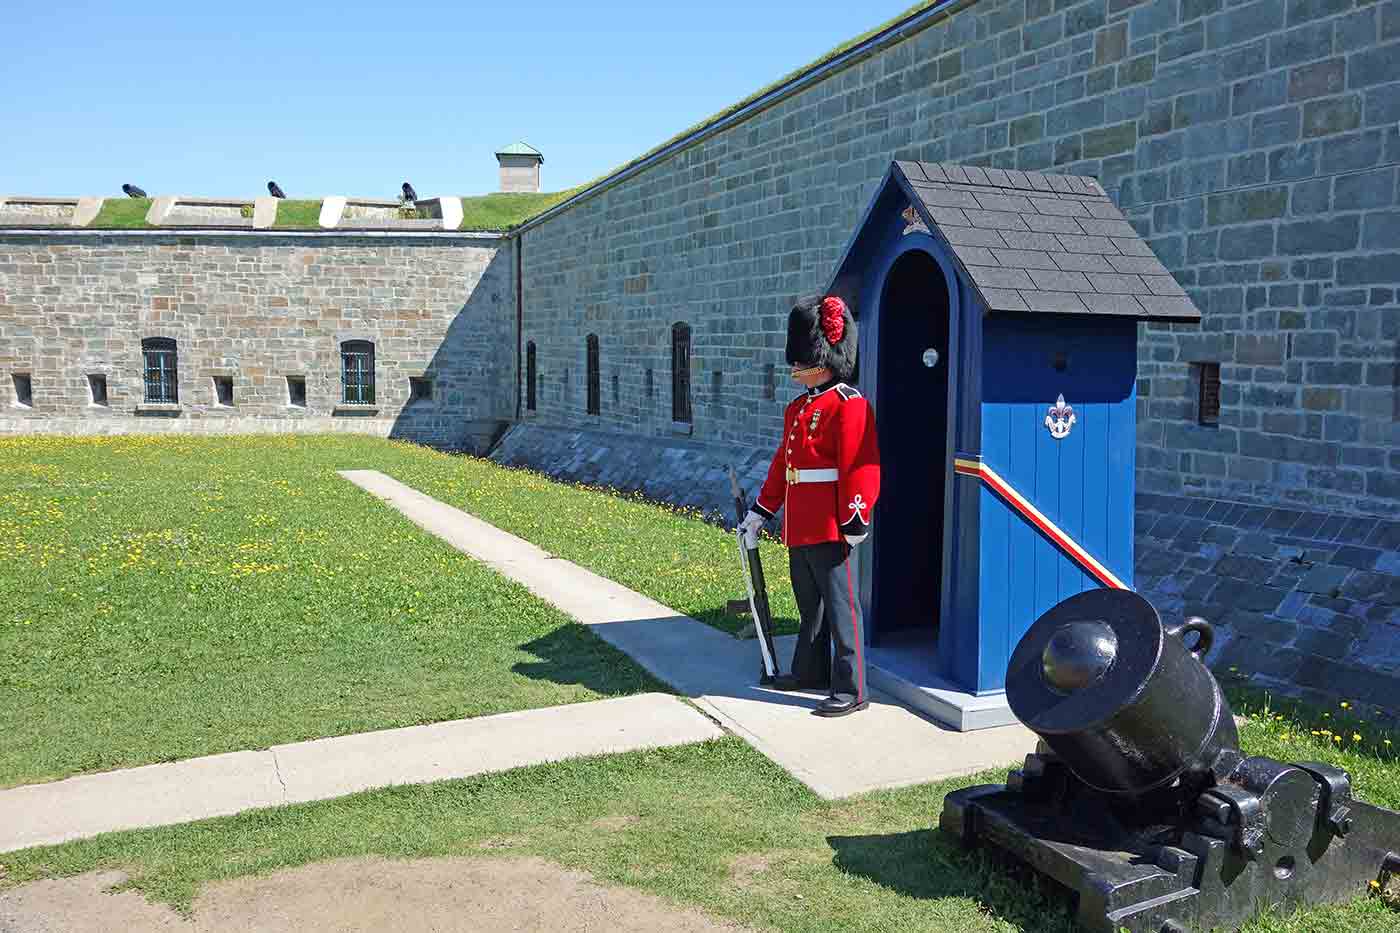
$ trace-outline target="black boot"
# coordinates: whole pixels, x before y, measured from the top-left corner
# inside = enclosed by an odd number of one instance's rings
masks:
[[[869,703],[868,699],[857,699],[854,695],[844,694],[836,694],[821,702],[814,711],[814,715],[831,718],[850,714],[868,707]]]

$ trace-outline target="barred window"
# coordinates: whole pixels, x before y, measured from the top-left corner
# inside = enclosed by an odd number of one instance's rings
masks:
[[[343,399],[344,404],[373,404],[375,400],[375,352],[373,342],[357,340],[343,342],[341,346]]]
[[[671,370],[672,392],[672,418],[675,422],[690,423],[692,418],[690,387],[691,330],[689,325],[683,322],[678,322],[672,325],[672,351]]]
[[[527,342],[526,357],[527,382],[526,393],[526,409],[534,412],[537,408],[537,369],[536,346],[534,341]]]
[[[591,334],[586,337],[587,367],[587,413],[595,415],[600,414],[600,378],[599,339],[596,334]]]
[[[1196,380],[1198,384],[1198,423],[1202,425],[1214,426],[1219,424],[1221,401],[1221,387],[1220,364],[1216,362],[1200,362],[1192,365],[1196,370]]]
[[[144,401],[148,403],[167,404],[177,404],[178,397],[177,344],[172,338],[147,338],[142,341],[144,365]]]

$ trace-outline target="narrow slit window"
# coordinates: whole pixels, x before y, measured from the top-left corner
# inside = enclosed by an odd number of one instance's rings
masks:
[[[109,407],[107,381],[106,374],[88,374],[88,381],[90,396],[91,405]]]
[[[586,339],[587,369],[587,413],[593,415],[600,414],[600,363],[599,340],[597,334],[589,334]]]
[[[341,345],[343,403],[351,405],[370,405],[375,403],[375,351],[373,343],[366,341],[346,341]]]
[[[537,410],[537,376],[538,378],[536,347],[535,342],[531,341],[527,343],[526,358],[527,379],[526,390],[526,410],[533,411]]]
[[[31,408],[33,404],[32,379],[31,374],[23,374],[17,373],[12,375],[15,403],[19,407]]]
[[[306,381],[304,376],[294,376],[287,376],[288,403],[289,407],[306,408],[307,404]]]
[[[234,403],[234,387],[232,377],[224,376],[217,376],[213,378],[216,404],[221,407],[232,407]]]
[[[1214,426],[1219,424],[1221,401],[1221,387],[1220,364],[1216,362],[1201,362],[1196,364],[1198,388],[1198,424]]]
[[[768,400],[774,400],[776,397],[776,368],[774,364],[766,364],[764,371],[764,397]]]
[[[178,404],[177,344],[173,338],[146,338],[142,344],[144,367],[144,402],[158,404]]]
[[[680,423],[692,423],[692,412],[690,392],[691,330],[689,325],[683,322],[676,322],[672,328],[672,358],[671,362],[672,402],[672,421]]]

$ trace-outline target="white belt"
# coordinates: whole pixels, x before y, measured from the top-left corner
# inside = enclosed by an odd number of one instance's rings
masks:
[[[834,468],[820,469],[805,469],[801,470],[788,467],[786,471],[786,480],[789,485],[805,483],[837,482],[839,478],[838,470]]]

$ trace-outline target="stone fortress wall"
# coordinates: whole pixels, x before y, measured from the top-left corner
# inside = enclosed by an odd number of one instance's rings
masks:
[[[729,512],[723,465],[752,466],[775,442],[790,387],[782,357],[786,311],[796,296],[822,288],[890,161],[901,157],[1096,176],[1203,310],[1201,327],[1145,325],[1139,334],[1138,585],[1169,615],[1198,612],[1222,625],[1220,660],[1258,673],[1260,683],[1400,707],[1400,309],[1400,3],[1347,0],[1011,0],[948,4],[907,21],[526,225],[521,235],[523,341],[536,347],[536,410],[507,436],[497,458],[571,478],[646,490],[722,514]],[[690,327],[690,423],[672,420],[671,334],[677,322]],[[1218,423],[1201,425],[1200,379],[1213,366],[1220,374]],[[588,335],[597,335],[597,412],[589,413]]]
[[[105,233],[25,235],[0,231],[0,433],[123,433],[181,431],[204,433],[354,431],[399,437],[450,448],[483,450],[514,412],[515,322],[513,247],[497,237],[442,234],[392,238],[345,234]],[[177,350],[178,400],[176,406],[145,404],[143,341],[148,338],[174,338]],[[341,343],[350,340],[369,340],[375,353],[375,396],[373,405],[345,405],[341,382]],[[429,397],[410,401],[410,378],[430,381]],[[229,380],[232,404],[220,404],[216,379]],[[291,380],[304,380],[304,402],[298,403]],[[95,398],[94,376],[105,382],[105,400]],[[21,378],[28,381],[28,405],[17,396]]]

